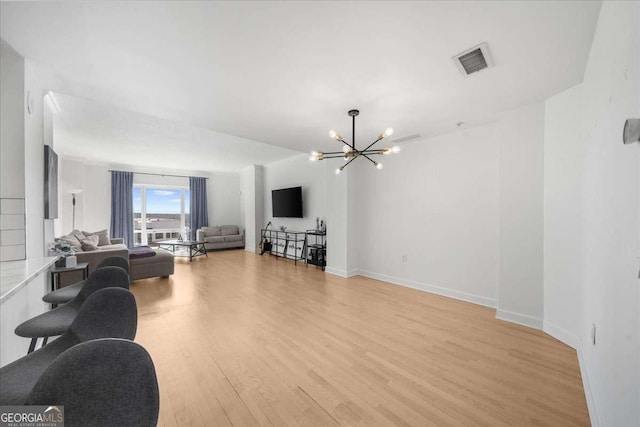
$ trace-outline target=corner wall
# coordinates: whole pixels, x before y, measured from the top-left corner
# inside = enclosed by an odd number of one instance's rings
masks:
[[[579,84],[545,101],[544,177],[544,331],[574,348],[578,347],[578,332],[582,301],[583,271],[583,249],[584,243],[582,203],[583,194],[583,159],[584,155],[583,140],[581,136],[583,101],[582,97],[583,85]]]
[[[499,272],[497,317],[539,329],[542,328],[543,308],[543,161],[544,133],[544,104],[538,103],[504,113],[498,123],[496,136],[500,143],[499,216]]]
[[[640,144],[622,145],[623,122],[628,118],[640,116],[640,2],[603,2],[585,73],[584,82],[547,100],[545,152],[545,331],[577,349],[591,420],[594,426],[623,426],[640,425],[640,283],[638,279],[640,260]]]
[[[263,195],[264,191],[263,182],[263,167],[260,165],[253,165],[243,169],[241,173],[241,212],[244,214],[243,223],[245,230],[245,250],[255,252],[261,237],[259,232],[264,226],[263,220],[264,216]]]
[[[400,154],[381,157],[384,170],[379,170],[366,163],[358,164],[357,188],[358,266],[361,275],[492,307],[497,305],[498,257],[499,144],[495,134],[496,124],[488,124],[403,145]]]
[[[638,279],[640,236],[640,144],[622,145],[621,136],[625,118],[640,117],[640,2],[603,2],[583,82],[583,99],[582,136],[585,146],[583,181],[583,226],[585,237],[583,264],[584,282],[583,316],[578,329],[582,347],[581,352],[586,384],[590,385],[594,425],[619,426],[640,425],[640,283]],[[596,345],[591,345],[591,324],[597,325]]]

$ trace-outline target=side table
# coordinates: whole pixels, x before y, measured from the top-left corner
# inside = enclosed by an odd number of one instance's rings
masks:
[[[79,263],[74,267],[55,267],[55,266],[50,269],[51,281],[51,291],[55,291],[59,288],[60,276],[61,274],[66,273],[78,271],[82,271],[82,278],[83,280],[87,278],[89,274],[89,263],[85,262],[83,263]]]

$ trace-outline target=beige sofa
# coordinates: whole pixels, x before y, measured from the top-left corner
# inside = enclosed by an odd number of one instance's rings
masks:
[[[82,263],[86,262],[89,263],[89,273],[92,273],[100,262],[107,257],[116,256],[123,257],[128,259],[129,255],[128,249],[124,243],[124,240],[120,238],[111,238],[111,245],[106,245],[100,246],[98,250],[90,251],[80,251],[75,253],[78,263]]]
[[[204,241],[206,250],[211,250],[233,248],[245,248],[245,237],[244,230],[236,225],[223,225],[221,226],[217,226],[205,227],[197,230],[196,237],[198,241]]]

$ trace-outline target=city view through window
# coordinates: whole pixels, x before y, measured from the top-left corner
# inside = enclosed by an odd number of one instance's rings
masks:
[[[161,240],[178,238],[182,232],[184,238],[188,237],[184,233],[189,224],[189,215],[190,193],[188,188],[173,187],[169,188],[165,187],[160,188],[141,186],[134,186],[133,190],[134,232],[134,240],[136,245],[148,245]]]

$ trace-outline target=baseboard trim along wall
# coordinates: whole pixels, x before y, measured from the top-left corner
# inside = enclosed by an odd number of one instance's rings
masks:
[[[590,420],[593,427],[600,427],[601,425],[598,413],[596,408],[595,395],[593,394],[584,356],[583,344],[582,340],[576,337],[577,347],[577,354],[582,380],[583,386],[587,404]]]
[[[567,345],[577,350],[579,342],[578,341],[578,337],[566,330],[544,319],[543,324],[543,331],[549,335],[553,337]]]
[[[543,331],[553,337],[576,350],[583,386],[591,423],[593,427],[598,427],[601,425],[597,414],[594,396],[591,387],[584,357],[584,353],[582,340],[577,336],[562,328],[546,320],[543,323]]]
[[[532,316],[519,313],[513,312],[506,310],[496,309],[496,318],[500,320],[508,321],[510,322],[540,330],[544,329],[542,319]]]
[[[493,308],[497,307],[497,300],[477,295],[437,286],[400,278],[393,276],[367,271],[360,270],[359,275],[387,282],[392,284],[406,287],[447,297],[488,307]]]
[[[355,276],[359,274],[359,270],[350,270],[348,271],[343,269],[339,269],[332,267],[327,266],[325,269],[325,272],[334,275],[344,278],[347,278]]]

